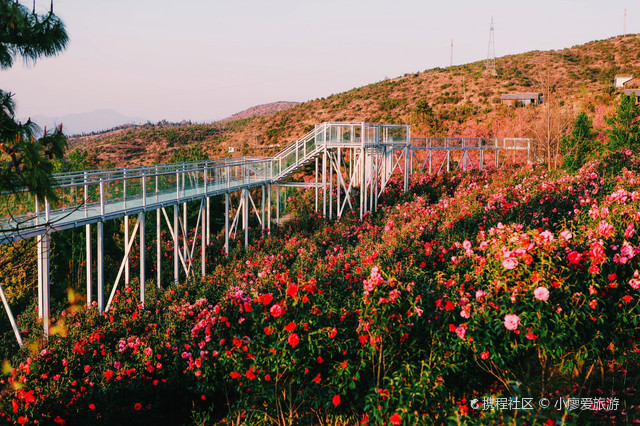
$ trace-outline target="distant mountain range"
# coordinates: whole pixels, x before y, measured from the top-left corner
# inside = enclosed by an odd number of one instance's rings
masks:
[[[102,109],[91,112],[64,115],[57,117],[53,117],[41,115],[31,116],[31,120],[38,124],[43,129],[50,130],[62,124],[64,133],[69,136],[83,134],[105,130],[128,124],[141,124],[148,121],[142,118],[126,116],[113,110]]]
[[[64,133],[68,136],[79,136],[85,134],[98,133],[123,126],[132,125],[138,125],[146,123],[148,120],[143,118],[127,116],[113,110],[107,109],[102,109],[91,112],[71,114],[55,117],[40,115],[31,116],[31,120],[37,124],[44,130],[45,126],[49,130],[62,124]],[[218,122],[224,122],[255,117],[280,112],[293,107],[297,106],[300,102],[293,102],[280,101],[256,106],[255,106],[234,114]],[[170,123],[173,124],[185,124],[183,123]],[[25,117],[22,121],[26,121]]]

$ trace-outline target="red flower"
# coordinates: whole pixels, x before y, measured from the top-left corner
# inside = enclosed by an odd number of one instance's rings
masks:
[[[629,303],[633,300],[632,296],[628,295],[626,295],[622,297],[622,299],[625,303]]]
[[[483,351],[480,356],[481,358],[481,359],[485,360],[489,358],[490,354],[488,351]]]
[[[341,402],[340,395],[334,395],[333,399],[332,397],[332,402],[334,406],[338,406]]]
[[[259,297],[259,302],[266,306],[266,305],[270,304],[273,299],[273,295],[269,293],[270,294],[264,294]]]
[[[91,402],[88,406],[88,407],[91,411],[95,410],[95,405],[92,403]]]
[[[299,343],[299,338],[297,334],[295,333],[291,334],[290,334],[287,340],[289,344],[293,347],[297,346]]]
[[[293,332],[295,330],[296,326],[297,325],[293,322],[289,322],[285,327],[286,331],[291,332]]]
[[[134,410],[139,411],[140,411],[142,407],[141,403],[135,403],[134,406]]]
[[[329,334],[329,338],[333,338],[335,337],[337,333],[337,329],[335,327],[331,330],[330,330]]]
[[[315,383],[319,384],[321,380],[321,375],[319,372],[314,379],[312,379]]]
[[[234,379],[240,378],[242,375],[239,373],[234,371],[230,373],[230,377]]]
[[[295,299],[297,297],[298,289],[299,289],[297,285],[293,284],[291,284],[291,285],[287,287],[286,294],[286,295],[291,297]]]
[[[113,372],[110,370],[106,370],[104,373],[104,377],[105,377],[107,381],[110,380],[113,376]]]
[[[398,413],[394,413],[389,419],[391,424],[396,425],[401,425],[402,423],[402,418]]]
[[[576,251],[573,251],[568,254],[568,259],[571,264],[579,264],[582,256],[581,255],[581,254]]]
[[[316,360],[319,364],[320,364],[324,362],[324,359],[320,356],[318,356]]]
[[[252,370],[253,370],[253,367],[251,367],[245,374],[245,375],[249,380],[253,380],[255,377],[255,375]]]
[[[18,423],[21,425],[22,425],[28,422],[28,418],[24,416],[20,416],[18,419]]]
[[[88,365],[87,364],[84,368],[84,372],[87,373],[89,373],[91,369],[92,368]]]

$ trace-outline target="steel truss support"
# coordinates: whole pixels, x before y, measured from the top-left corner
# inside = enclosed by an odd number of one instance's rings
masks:
[[[263,230],[265,228],[264,215],[265,195],[263,190],[261,203],[262,209],[261,211],[258,210],[248,189],[242,189],[240,197],[240,201],[232,223],[230,227],[228,226],[229,194],[226,194],[225,203],[225,242],[226,248],[225,250],[228,256],[228,235],[233,234],[233,238],[235,239],[238,228],[241,225],[244,232],[244,246],[246,250],[248,247],[248,239],[249,223],[250,209],[252,206],[255,215]]]
[[[9,304],[7,300],[4,292],[0,283],[0,297],[2,300],[3,305],[8,317],[15,336],[18,344],[20,348],[24,348],[24,344],[22,339],[14,317]]]

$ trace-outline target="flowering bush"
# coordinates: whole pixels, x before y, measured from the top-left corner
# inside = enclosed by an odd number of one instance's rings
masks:
[[[534,165],[510,170],[412,176],[409,193],[402,194],[402,182],[393,178],[378,212],[361,220],[349,213],[336,223],[309,212],[314,192],[302,193],[287,204],[294,209],[293,220],[263,238],[253,229],[252,245],[246,252],[235,248],[228,261],[221,253],[222,238],[214,239],[214,249],[208,250],[211,274],[199,281],[160,291],[148,290],[146,307],[137,305],[135,290],[122,290],[109,313],[98,315],[94,309],[65,310],[55,322],[59,334],[42,343],[35,333],[24,333],[32,348],[16,354],[6,365],[0,384],[0,421],[72,424],[119,422],[124,418],[136,423],[249,423],[307,424],[326,423],[397,424],[524,422],[531,423],[562,419],[566,423],[638,421],[639,354],[640,246],[636,224],[640,218],[640,168],[633,155],[615,153],[600,162],[589,163],[573,175],[551,173]],[[531,410],[498,410],[489,401],[526,397],[543,398],[619,398],[619,409],[555,409],[538,406]],[[34,317],[21,317],[21,328],[37,330]]]

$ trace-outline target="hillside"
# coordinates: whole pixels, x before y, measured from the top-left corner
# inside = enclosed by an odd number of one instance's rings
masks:
[[[310,130],[315,123],[326,121],[355,121],[404,123],[412,124],[412,135],[448,135],[518,137],[535,136],[537,122],[541,122],[545,108],[511,108],[500,104],[500,95],[505,93],[534,92],[543,93],[553,111],[553,120],[561,120],[557,127],[564,132],[580,110],[588,111],[596,126],[604,125],[602,117],[609,113],[616,95],[612,83],[616,74],[632,74],[640,77],[640,35],[628,35],[552,51],[536,51],[496,58],[497,73],[487,73],[484,60],[461,66],[433,69],[386,80],[320,99],[313,100],[276,113],[207,125],[194,125],[173,127],[149,126],[124,130],[81,141],[73,140],[70,147],[88,151],[94,165],[98,166],[108,161],[115,165],[147,164],[156,161],[167,161],[176,150],[200,146],[211,158],[228,155],[228,145],[236,148],[236,155],[269,153],[274,145],[288,144]]]
[[[220,120],[220,122],[225,122],[244,119],[271,114],[283,111],[291,108],[301,103],[295,102],[278,101],[276,102],[265,104],[255,106],[234,114],[224,119]]]

